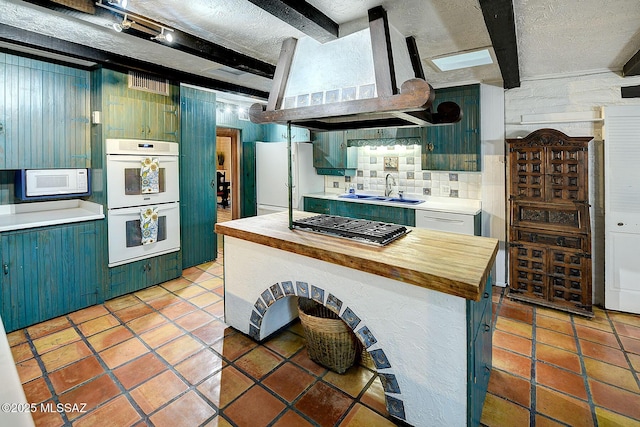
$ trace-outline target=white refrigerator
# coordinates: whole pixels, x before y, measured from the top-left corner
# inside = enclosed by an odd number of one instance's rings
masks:
[[[288,210],[288,175],[287,142],[256,142],[256,181],[257,203],[257,214],[260,215]],[[313,164],[313,148],[312,143],[304,142],[292,142],[292,162],[293,192],[292,207],[296,210],[303,210],[303,202],[302,197],[306,194],[324,192],[324,177],[317,174]]]

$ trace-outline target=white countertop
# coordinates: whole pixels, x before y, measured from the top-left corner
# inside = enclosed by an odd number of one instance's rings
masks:
[[[419,210],[425,210],[456,213],[470,215],[474,215],[481,212],[481,201],[477,200],[430,196],[409,194],[403,196],[408,199],[419,199],[425,201],[418,204],[408,204],[375,200],[343,198],[338,197],[346,193],[324,193],[316,193],[306,194],[303,196],[331,200],[343,201],[347,202],[371,204],[409,208]],[[360,191],[356,194],[368,194],[380,196],[382,194],[371,193]]]
[[[105,217],[103,211],[103,205],[78,199],[71,199],[69,200],[64,200],[41,202],[35,202],[7,205],[0,205],[0,232],[46,226],[101,219]]]

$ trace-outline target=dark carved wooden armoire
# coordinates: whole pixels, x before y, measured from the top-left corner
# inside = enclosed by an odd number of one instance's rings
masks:
[[[509,189],[510,227],[509,238],[510,276],[508,294],[510,298],[592,317],[592,287],[591,230],[589,212],[588,167],[588,144],[592,137],[570,137],[557,130],[549,129],[540,129],[523,138],[507,139],[509,154]]]

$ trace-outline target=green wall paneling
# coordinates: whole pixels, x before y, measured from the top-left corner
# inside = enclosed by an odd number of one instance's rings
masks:
[[[90,167],[89,117],[90,97],[89,71],[3,53],[1,58],[0,72],[2,83],[0,83],[0,144],[2,144],[0,158],[0,169],[80,167]]]
[[[181,276],[182,268],[181,251],[175,252],[114,267],[109,269],[109,287],[105,298],[106,300],[137,291]]]
[[[0,235],[3,267],[2,282],[1,315],[7,331],[18,329],[74,311],[97,303],[100,299],[101,284],[105,275],[106,266],[100,262],[102,256],[98,238],[98,227],[101,221],[89,221],[80,223],[39,228],[23,231],[6,232]]]
[[[214,93],[183,86],[181,90],[181,127],[182,131],[180,153],[181,239],[183,269],[213,260],[217,255],[217,239],[214,231],[217,204],[216,189],[216,166],[215,162],[216,146],[216,97]]]
[[[480,139],[480,90],[478,84],[458,87],[436,89],[436,97],[432,109],[436,110],[439,103],[445,101],[452,101],[458,103],[463,111],[463,117],[461,121],[453,125],[430,126],[425,127],[426,133],[422,149],[422,170],[472,171],[480,171],[481,158],[480,153],[481,148]]]
[[[266,124],[265,127],[265,134],[264,141],[269,142],[278,142],[287,141],[287,126],[278,124]],[[292,126],[291,129],[292,142],[306,142],[310,141],[310,132],[308,129]]]
[[[242,218],[257,215],[256,173],[256,141],[246,141],[242,143],[240,164],[241,176],[241,199],[240,214]]]

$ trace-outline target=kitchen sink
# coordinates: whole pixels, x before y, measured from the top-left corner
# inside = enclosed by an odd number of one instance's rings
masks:
[[[383,196],[367,195],[350,193],[337,196],[340,198],[345,198],[365,200],[375,201],[379,201],[395,203],[406,204],[412,205],[417,204],[424,202],[424,200],[418,199],[414,199],[402,197],[387,197]]]

